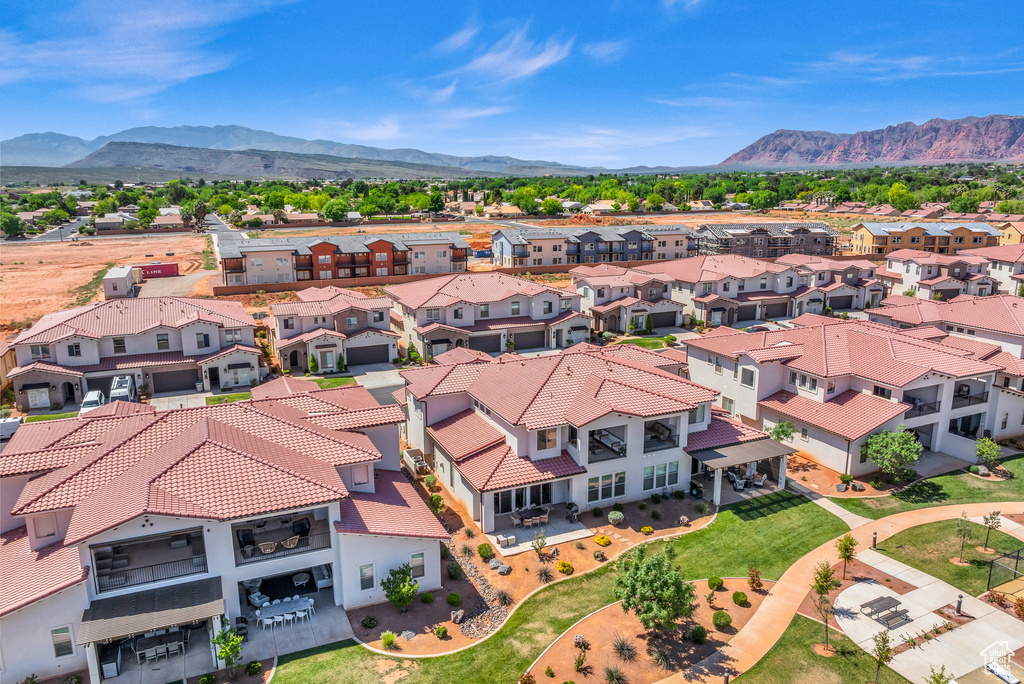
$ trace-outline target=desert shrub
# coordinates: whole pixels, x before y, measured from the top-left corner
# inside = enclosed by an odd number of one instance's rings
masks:
[[[669,653],[666,649],[658,647],[648,647],[648,654],[654,664],[663,669],[670,669],[671,665],[671,657]]]
[[[439,494],[433,494],[430,498],[429,505],[432,511],[436,514],[440,514],[444,509],[445,505],[443,497]]]
[[[496,593],[496,597],[499,603],[504,606],[510,606],[513,602],[513,598],[511,594],[506,590],[498,590]]]
[[[389,630],[384,630],[380,636],[383,650],[394,650],[397,646],[397,635],[393,632]]]
[[[461,578],[463,573],[462,568],[457,562],[453,561],[448,563],[446,567],[446,571],[449,578],[453,580],[457,580]]]
[[[250,676],[254,676],[260,673],[263,667],[262,663],[258,660],[253,660],[246,664],[245,671],[246,675]]]
[[[552,581],[553,575],[549,567],[543,565],[537,569],[536,574],[539,580],[543,583],[548,583]]]
[[[450,548],[446,545],[442,544],[440,548],[440,558],[443,560],[447,560],[450,556]]]
[[[212,673],[208,673],[200,677],[199,684],[215,684],[216,680],[216,676]],[[27,683],[30,680],[26,680]]]
[[[701,645],[706,642],[707,635],[707,631],[704,627],[697,625],[691,630],[691,638],[695,645]]]
[[[82,684],[82,677],[77,674],[69,674],[62,680],[62,684]],[[253,662],[258,662],[257,660]]]
[[[592,509],[593,516],[596,517],[594,518],[603,516],[604,513],[602,508],[600,507],[596,507]]]
[[[447,599],[446,598],[448,604],[453,607],[456,607],[460,605],[462,601],[461,595],[455,592],[453,592],[448,594]]]
[[[536,684],[536,680],[534,676],[530,673],[526,673],[521,675],[518,681],[518,684]]]
[[[432,491],[436,487],[438,482],[437,477],[433,474],[429,474],[424,477],[424,483],[428,490],[428,491]]]
[[[485,560],[485,561],[489,560],[495,556],[494,550],[491,544],[487,543],[481,543],[477,548],[477,552],[481,559]]]
[[[471,527],[467,526],[464,530],[464,534],[467,539],[472,539],[475,535],[475,530]]]
[[[844,473],[839,476],[841,483],[849,485],[854,479],[852,475]]]
[[[728,613],[723,610],[718,610],[713,614],[712,621],[715,628],[720,631],[724,630],[730,627],[732,622],[731,617]]]
[[[653,533],[653,527],[649,526],[645,526],[641,527],[640,532],[645,535],[649,535]]]
[[[616,526],[622,523],[624,519],[624,515],[622,512],[613,510],[614,511],[609,512],[607,516],[609,524]]]
[[[371,615],[367,615],[361,620],[361,624],[364,629],[372,629],[377,626],[379,622],[376,617]]]
[[[650,498],[651,498],[651,502],[654,504],[660,504],[662,499],[661,495],[658,493],[653,493]]]
[[[444,639],[448,637],[448,630],[446,626],[441,623],[434,628],[434,632],[435,636],[439,639]]]
[[[604,681],[608,684],[627,684],[627,679],[623,672],[617,666],[606,666],[604,669]]]
[[[606,560],[606,556],[604,552],[600,550],[595,550],[593,554],[594,559],[598,561],[603,562]]]
[[[637,656],[637,652],[635,644],[631,640],[620,634],[616,633],[613,638],[612,646],[614,651],[619,658],[625,662],[631,662],[635,660]]]
[[[747,604],[748,598],[745,592],[737,591],[733,593],[732,599],[734,603],[739,606],[743,606]]]
[[[555,674],[553,669],[550,665],[545,668],[545,675],[550,678],[554,678]]]
[[[686,492],[682,490],[677,490],[671,495],[677,500],[682,500],[686,497]]]
[[[761,577],[761,573],[756,567],[751,567],[748,572],[748,585],[751,590],[758,591],[762,590],[764,585]]]
[[[622,504],[617,502],[613,504],[612,509],[614,511],[622,512],[624,509]]]
[[[722,588],[724,582],[721,577],[713,576],[708,578],[707,583],[708,586],[712,591],[716,591]]]
[[[568,575],[572,574],[574,569],[571,563],[565,560],[557,561],[556,567],[559,572],[563,574]]]
[[[579,550],[583,550],[586,548],[584,542],[581,540],[577,540],[575,543],[575,548]]]
[[[605,535],[597,535],[594,539],[595,543],[602,547],[606,547],[610,545],[611,539]]]
[[[421,602],[425,604],[431,604],[434,600],[434,596],[432,592],[424,592],[421,596]]]
[[[657,510],[653,510],[651,514],[652,519],[656,520],[660,520],[662,516],[661,511]]]
[[[638,503],[638,509],[641,510],[645,510],[647,507],[647,503],[643,501],[642,501]]]
[[[694,503],[694,510],[700,515],[706,515],[710,510],[710,504],[707,502],[702,500]]]
[[[467,544],[462,546],[460,550],[463,556],[467,558],[471,558],[475,556],[475,550],[469,545]]]
[[[969,468],[969,472],[973,474],[979,474],[980,470],[978,466],[979,465],[971,465]]]

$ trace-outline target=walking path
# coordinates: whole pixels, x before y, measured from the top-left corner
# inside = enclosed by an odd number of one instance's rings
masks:
[[[790,480],[787,483],[787,487],[801,494],[813,502],[827,511],[838,517],[852,529],[871,522],[871,519],[851,512],[835,503],[832,499],[817,492],[797,482]]]
[[[1003,515],[999,518],[1001,525],[998,530],[1020,540],[1024,541],[1024,525],[1011,520]],[[983,520],[984,516],[969,516],[970,520],[979,524],[984,524]]]
[[[838,563],[834,540],[823,544],[797,561],[782,575],[756,613],[734,638],[717,653],[704,661],[702,673],[679,672],[663,680],[664,684],[677,684],[697,682],[720,684],[726,673],[735,676],[748,670],[767,654],[787,629],[809,589],[815,566],[823,560],[831,564]],[[858,540],[861,549],[870,549],[873,533],[877,532],[882,539],[909,528],[937,521],[959,518],[964,511],[969,516],[985,515],[996,509],[1008,514],[1024,513],[1024,502],[1008,502],[952,505],[907,511],[857,525],[850,533]]]

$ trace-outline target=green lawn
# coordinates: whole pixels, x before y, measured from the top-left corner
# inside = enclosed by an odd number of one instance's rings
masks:
[[[328,378],[310,378],[319,385],[321,389],[328,389],[357,383],[354,377],[330,377]]]
[[[222,394],[211,396],[206,398],[206,405],[213,405],[236,402],[251,399],[252,397],[251,392],[240,392],[238,393]]]
[[[78,411],[55,414],[46,414],[27,416],[23,422],[27,423],[69,418],[73,418],[79,415]]]
[[[834,656],[827,658],[816,655],[811,649],[811,645],[822,641],[824,630],[822,624],[797,614],[782,637],[761,661],[734,681],[744,684],[791,684],[797,682],[840,684],[863,684],[867,682],[874,682],[876,667],[872,657],[846,637],[835,630],[830,630],[829,642],[838,650]],[[879,680],[880,684],[909,683],[906,679],[888,667],[883,667]]]
[[[910,510],[941,505],[1024,500],[1024,454],[1017,454],[1003,460],[1002,464],[1014,475],[1009,480],[983,480],[964,472],[949,473],[918,482],[890,496],[876,498],[856,499],[833,498],[835,503],[856,514],[875,519]]]
[[[848,529],[840,520],[804,498],[786,493],[780,493],[725,507],[712,525],[675,542],[680,566],[688,577],[701,578],[711,575],[745,575],[752,564],[760,568],[766,578],[775,578],[798,557]],[[613,601],[614,565],[609,565],[597,571],[554,584],[528,600],[492,638],[474,648],[449,656],[416,661],[417,668],[406,664],[400,684],[446,683],[456,681],[487,682],[513,682],[558,635],[584,616]],[[379,681],[385,676],[377,667],[380,660],[390,660],[401,668],[401,659],[384,659],[348,641],[281,657],[274,681],[282,683],[356,682]],[[651,551],[663,550],[666,542],[652,542]]]
[[[985,541],[985,527],[974,523],[975,540],[965,543],[963,559],[971,565],[964,567],[953,564],[947,559],[960,557],[960,540],[953,538],[956,520],[947,520],[917,526],[898,533],[878,544],[877,551],[944,581],[972,596],[977,596],[986,591],[989,566],[989,561],[998,555],[1019,549],[1024,543],[1002,532],[993,531],[989,538],[989,547],[997,550],[997,554],[982,554],[975,550]]]
[[[648,349],[659,349],[667,345],[664,337],[643,337],[645,338],[630,339],[617,342],[614,344],[633,344]]]

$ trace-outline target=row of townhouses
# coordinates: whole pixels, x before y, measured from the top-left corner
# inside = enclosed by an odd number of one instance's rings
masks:
[[[466,270],[470,246],[458,232],[428,233],[369,235],[364,234],[321,237],[269,238],[222,242],[220,246],[220,261],[225,285],[239,285],[327,280],[367,277],[452,273]]]
[[[795,223],[791,222],[765,222],[761,223],[705,224],[695,228],[699,255],[711,255],[732,254],[750,257],[778,257],[788,254],[801,254],[823,256],[831,256],[838,253],[839,232],[822,222]]]
[[[382,583],[390,569],[409,563],[422,591],[441,588],[440,543],[449,535],[400,470],[399,429],[405,418],[399,405],[380,406],[363,386],[323,390],[307,380],[284,378],[254,388],[251,401],[156,412],[152,406],[115,402],[79,418],[22,425],[0,456],[0,568],[0,650],[4,658],[3,681],[20,681],[33,674],[46,679],[88,669],[90,683],[130,673],[138,679],[142,666],[128,646],[134,638],[176,630],[166,636],[186,639],[189,665],[199,674],[222,668],[209,637],[244,616],[250,619],[250,639],[261,635],[252,613],[265,602],[298,594],[314,600],[315,620],[345,625],[344,610],[385,601]]]
[[[1003,234],[999,229],[987,223],[975,222],[959,223],[861,223],[852,227],[852,247],[855,254],[884,256],[893,251],[907,248],[942,254],[955,254],[962,250],[1000,245]]]
[[[661,260],[683,258],[695,254],[697,248],[692,227],[680,225],[645,225],[641,226],[568,228],[501,228],[492,235],[492,261],[496,266],[507,267]]]
[[[966,251],[953,254],[943,254],[914,249],[902,249],[890,252],[886,256],[885,267],[876,270],[876,276],[890,294],[900,294],[932,300],[947,300],[963,294],[975,296],[987,296],[996,290],[996,281],[988,274],[989,260],[973,251]]]

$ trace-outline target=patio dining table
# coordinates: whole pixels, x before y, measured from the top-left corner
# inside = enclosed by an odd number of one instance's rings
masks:
[[[297,600],[290,599],[284,600],[278,604],[274,604],[260,609],[260,614],[263,618],[274,617],[288,613],[293,613],[297,611],[308,611],[310,607],[310,603],[308,598],[301,598]]]
[[[177,643],[184,644],[184,633],[179,630],[150,637],[143,637],[138,639],[135,646],[135,651],[140,652],[152,648]]]
[[[543,515],[547,512],[543,507],[533,507],[533,508],[521,510],[516,514],[518,518],[522,520],[539,517]]]

